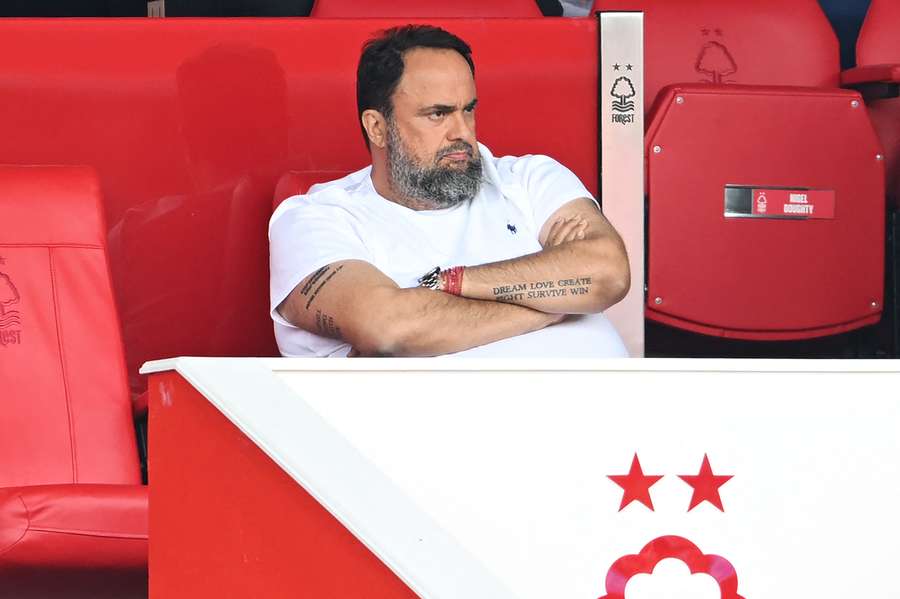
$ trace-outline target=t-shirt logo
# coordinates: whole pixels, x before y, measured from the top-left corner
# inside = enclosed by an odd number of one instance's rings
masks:
[[[517,234],[517,229],[515,225],[513,224],[509,223],[507,224],[507,228],[511,233],[512,234]]]

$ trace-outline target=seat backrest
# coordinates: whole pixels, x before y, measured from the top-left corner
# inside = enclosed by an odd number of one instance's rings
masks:
[[[857,93],[849,90],[730,85],[711,89],[707,84],[685,84],[665,89],[664,107],[647,132],[648,162],[648,317],[693,332],[743,339],[785,340],[831,335],[878,322],[882,308],[884,261],[884,164],[876,158],[880,146]]]
[[[825,87],[836,87],[839,82],[840,69],[838,41],[817,0],[755,0],[751,2],[744,0],[595,0],[594,11],[643,11],[645,16],[645,108],[649,111],[662,88],[669,84],[702,82]]]
[[[431,17],[537,17],[543,16],[535,0],[455,0],[451,2],[434,0],[367,0],[363,2],[356,0],[316,0],[310,16],[317,17],[408,17],[412,18]]]
[[[893,64],[900,63],[900,3],[896,0],[871,0],[856,44],[856,57],[858,66],[882,64]]]
[[[0,166],[0,465],[0,487],[65,483],[140,483],[140,477],[125,372],[124,355],[106,253],[106,232],[98,177],[85,167],[22,167]]]

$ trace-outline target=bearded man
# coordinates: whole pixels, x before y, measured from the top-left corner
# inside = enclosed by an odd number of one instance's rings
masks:
[[[601,312],[624,297],[630,284],[628,261],[621,238],[601,213],[596,201],[572,172],[547,156],[495,157],[475,137],[476,87],[470,46],[453,34],[432,26],[406,26],[387,30],[364,46],[357,72],[358,114],[373,164],[339,180],[313,186],[307,194],[282,202],[270,221],[271,305],[279,348],[284,356],[334,356],[357,355],[429,356],[447,354],[526,356],[626,356],[618,334]]]

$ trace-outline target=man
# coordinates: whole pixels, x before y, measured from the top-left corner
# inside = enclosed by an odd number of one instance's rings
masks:
[[[283,202],[270,221],[272,314],[282,355],[360,355],[431,356],[471,350],[485,355],[626,355],[621,340],[601,312],[624,297],[630,285],[628,262],[622,241],[579,180],[567,169],[546,156],[495,157],[475,139],[476,88],[470,47],[455,35],[431,26],[406,26],[388,30],[364,46],[357,73],[358,110],[364,137],[372,157],[372,166]],[[570,314],[594,314],[590,318],[557,324]],[[567,351],[577,345],[591,348],[587,354]],[[563,331],[558,335],[536,335],[542,329]]]

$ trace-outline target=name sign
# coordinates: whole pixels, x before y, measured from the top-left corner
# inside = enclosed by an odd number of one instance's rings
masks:
[[[835,211],[835,192],[831,190],[818,190],[803,188],[725,186],[725,217],[789,219],[834,219]]]

